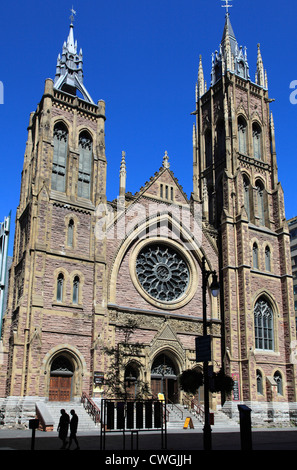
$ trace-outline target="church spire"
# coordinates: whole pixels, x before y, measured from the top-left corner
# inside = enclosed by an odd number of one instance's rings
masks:
[[[257,60],[257,67],[255,79],[256,83],[261,86],[265,88],[268,88],[267,76],[267,72],[265,70],[264,72],[264,67],[261,53],[260,48],[260,44],[258,44],[257,47],[258,47]]]
[[[72,7],[70,20],[71,18],[70,28],[67,40],[64,42],[62,50],[62,55],[58,55],[56,70],[56,74],[54,82],[54,88],[64,91],[72,95],[76,95],[79,91],[84,100],[92,103],[94,102],[83,84],[83,60],[82,49],[77,54],[77,41],[74,40],[74,26],[73,24],[75,12]]]
[[[201,54],[199,60],[198,79],[198,89],[199,97],[203,96],[206,90],[206,83],[204,79],[204,75],[202,63],[202,58]]]
[[[228,71],[248,80],[250,79],[249,71],[249,67],[247,59],[247,50],[241,46],[239,48],[231,22],[228,8],[233,7],[229,3],[230,0],[222,0],[226,2],[226,5],[221,5],[226,8],[225,23],[221,43],[218,51],[213,54],[212,69],[211,75],[212,77],[212,86]]]

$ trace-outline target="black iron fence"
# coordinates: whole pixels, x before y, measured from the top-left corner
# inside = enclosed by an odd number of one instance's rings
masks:
[[[133,437],[136,436],[136,444],[138,449],[138,438],[140,432],[155,431],[159,431],[161,438],[161,449],[167,449],[167,418],[166,401],[162,400],[153,400],[125,401],[106,399],[101,400],[101,421],[100,446],[103,451],[105,449],[106,435],[112,432],[121,432],[123,435],[123,447],[125,450],[125,441],[126,433],[131,433],[131,448],[133,445]]]

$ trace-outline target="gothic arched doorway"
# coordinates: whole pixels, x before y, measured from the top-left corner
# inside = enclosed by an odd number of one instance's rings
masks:
[[[71,398],[72,390],[73,366],[72,362],[66,357],[62,355],[58,355],[53,361],[51,367],[50,375],[49,398],[50,401],[69,401]]]
[[[136,364],[132,362],[126,366],[125,373],[125,389],[127,397],[127,398],[131,399],[135,399],[137,396],[138,390],[139,370]]]
[[[154,361],[152,366],[151,373],[151,388],[153,396],[158,396],[159,393],[163,394],[167,401],[174,403],[178,403],[178,389],[177,374],[177,370],[176,366],[170,357],[163,353],[157,356]]]

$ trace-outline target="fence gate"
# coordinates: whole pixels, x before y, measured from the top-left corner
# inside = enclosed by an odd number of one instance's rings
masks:
[[[154,431],[159,430],[161,435],[161,449],[167,449],[167,426],[166,401],[155,400],[125,401],[103,399],[101,402],[101,421],[100,446],[101,450],[105,450],[106,435],[111,432],[123,432],[123,449],[125,449],[125,432],[131,432],[131,446],[133,449],[133,436],[136,435],[138,449],[138,436],[140,431]]]

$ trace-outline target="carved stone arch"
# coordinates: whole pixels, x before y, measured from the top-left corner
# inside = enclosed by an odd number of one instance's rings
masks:
[[[96,142],[96,135],[94,131],[90,128],[85,126],[86,125],[82,125],[77,127],[76,133],[75,148],[78,148],[79,144],[79,138],[82,133],[85,133],[89,135],[92,141],[93,145],[93,154]]]
[[[195,239],[192,232],[186,227],[181,226],[180,220],[166,213],[162,214],[156,214],[149,218],[145,218],[136,225],[125,238],[119,246],[113,258],[109,275],[108,284],[108,299],[109,303],[116,303],[116,283],[121,264],[128,251],[133,249],[138,244],[146,241],[150,242],[151,238],[147,238],[147,234],[151,226],[160,222],[170,223],[173,231],[176,229],[180,235],[180,237],[183,241],[176,239],[173,240],[165,237],[163,242],[174,244],[179,250],[184,252],[189,260],[190,265],[193,270],[193,282],[195,282],[196,276],[194,265],[193,254],[201,261],[203,256],[199,239]]]
[[[263,131],[263,121],[258,111],[254,111],[251,116],[251,121],[252,125],[255,124],[257,124]]]
[[[280,315],[280,312],[276,300],[272,294],[268,291],[263,289],[258,289],[254,294],[251,300],[251,308],[253,313],[254,313],[254,309],[256,304],[261,298],[265,300],[271,307],[273,315],[273,321],[274,341],[274,352],[277,352],[279,350],[278,331],[278,319]],[[254,314],[253,316],[253,323],[254,321]]]
[[[66,129],[69,136],[71,129],[71,124],[69,120],[65,117],[60,115],[52,118],[51,123],[51,132],[53,136],[54,128],[55,128],[57,124],[61,123]]]
[[[56,392],[52,390],[54,386],[52,378],[68,378],[67,382],[68,384],[68,395],[63,397],[61,401],[69,401],[69,399],[76,397],[80,397],[82,392],[82,379],[87,371],[87,367],[86,362],[77,348],[68,344],[64,344],[62,345],[58,345],[50,350],[45,356],[42,362],[41,371],[46,377],[45,384],[45,394],[54,401],[60,401],[60,399],[56,400],[55,398]]]
[[[131,388],[130,393],[130,395],[133,390],[135,391],[135,387],[132,386],[136,384],[136,383],[140,381],[140,382],[144,383],[146,379],[145,375],[144,366],[140,361],[134,358],[132,359],[128,359],[127,363],[125,364],[124,371],[124,380],[129,382],[130,380],[131,384],[128,384],[128,387]]]
[[[152,341],[150,345],[150,364],[152,365],[155,359],[159,354],[167,352],[171,358],[175,361],[179,373],[183,370],[185,366],[186,356],[185,349],[184,349],[175,332],[167,321],[163,326]]]
[[[249,119],[245,108],[242,103],[240,103],[236,111],[236,122],[238,122],[238,119],[241,118],[245,121],[248,126]]]
[[[265,180],[261,174],[257,173],[254,177],[254,186],[256,187],[258,181],[260,183],[263,188],[264,191],[266,184]]]
[[[273,310],[276,317],[278,317],[280,313],[279,310],[277,302],[274,296],[268,291],[263,289],[258,289],[254,294],[251,301],[252,301],[252,305],[254,308],[255,303],[262,297],[266,299],[271,305]]]
[[[186,354],[174,331],[171,329],[170,325],[166,323],[159,333],[152,342],[150,350],[150,358],[151,390],[153,395],[157,396],[158,393],[162,393],[169,402],[178,403],[180,398],[180,392],[178,388],[178,375],[185,369],[186,359]]]

